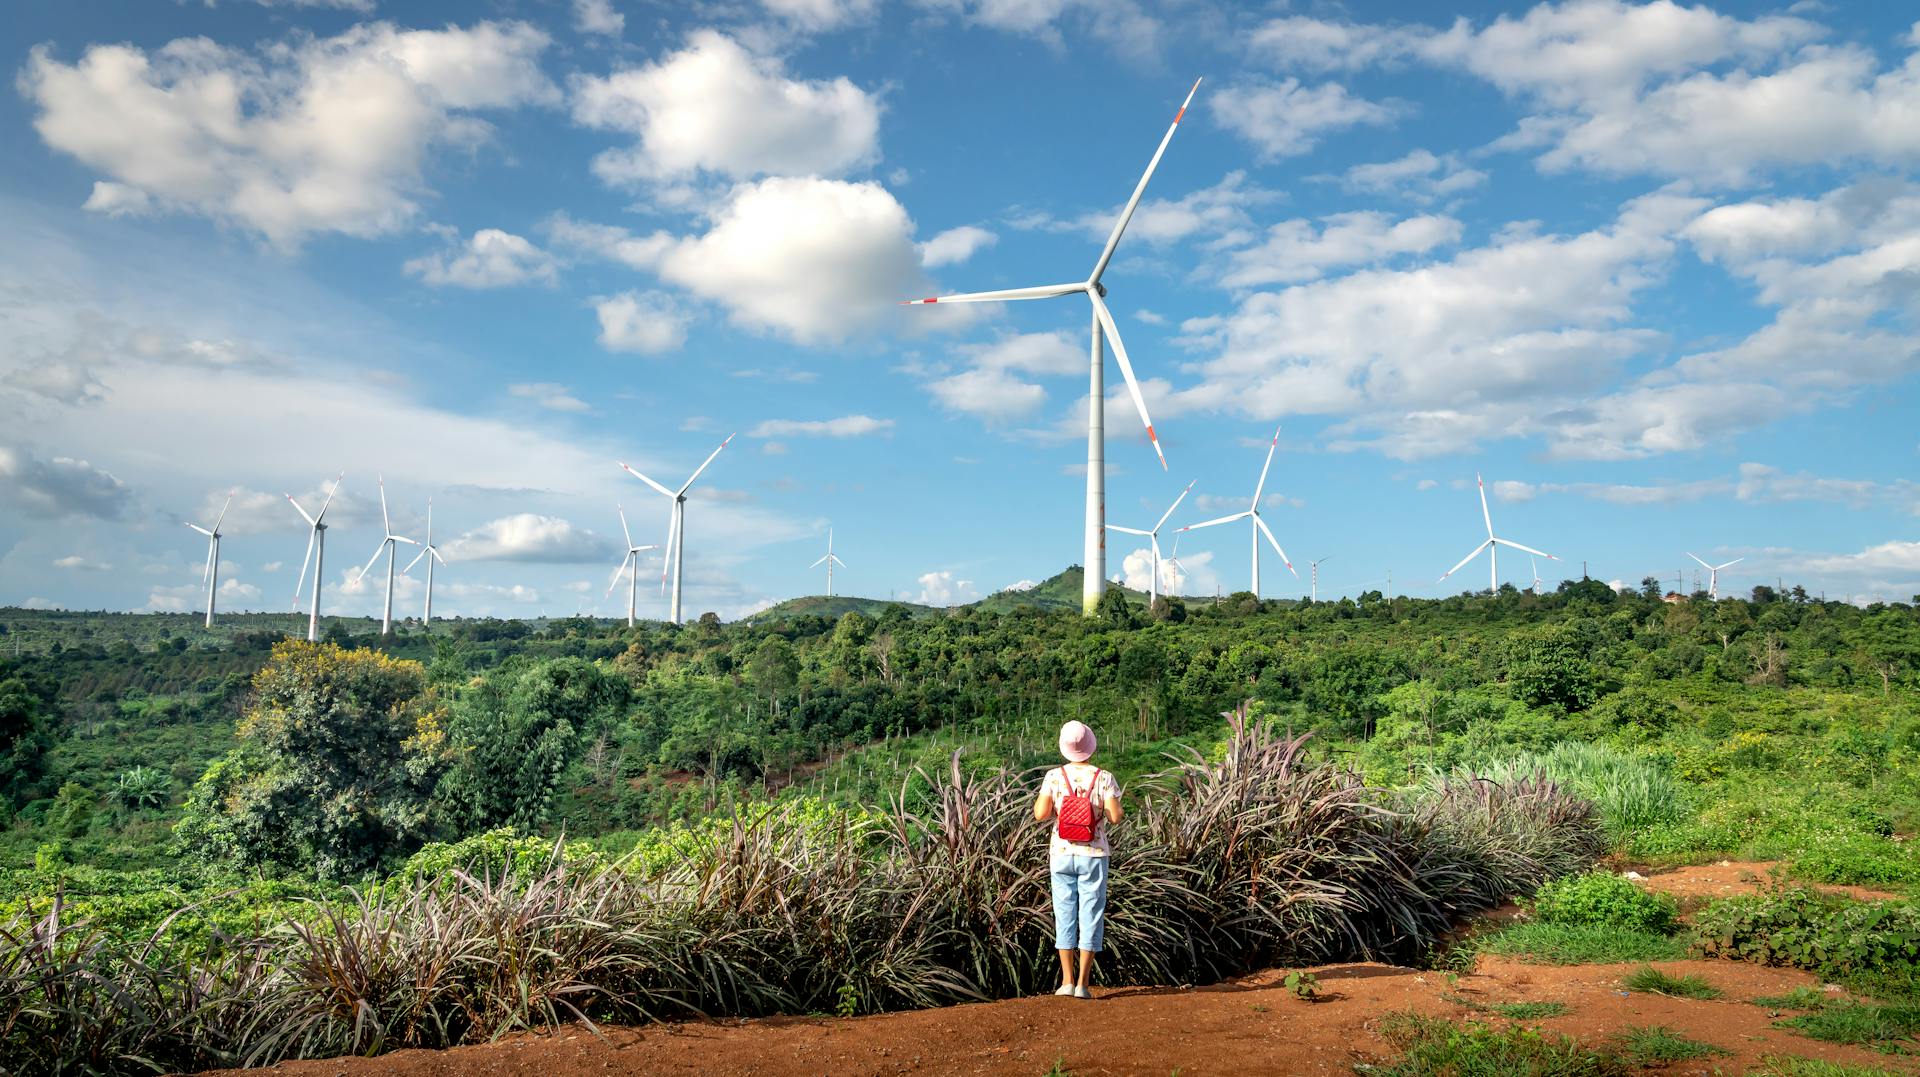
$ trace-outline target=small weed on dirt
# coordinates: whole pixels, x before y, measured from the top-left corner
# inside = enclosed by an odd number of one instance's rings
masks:
[[[1298,1000],[1309,1002],[1315,1001],[1319,996],[1319,984],[1316,976],[1312,972],[1294,971],[1287,974],[1283,981],[1283,988]]]
[[[1920,1031],[1920,1008],[1905,1006],[1885,1006],[1846,1000],[1830,1003],[1814,1012],[1781,1020],[1775,1024],[1815,1039],[1833,1043],[1867,1045],[1885,1049],[1902,1047],[1901,1041],[1909,1040]]]
[[[1052,1066],[1042,1077],[1073,1077],[1072,1072],[1065,1067],[1064,1056],[1057,1057]]]
[[[1554,965],[1594,964],[1633,961],[1675,960],[1687,955],[1683,943],[1657,934],[1589,925],[1567,925],[1532,922],[1519,924],[1475,940],[1479,952],[1514,957],[1531,963]]]
[[[1760,1077],[1898,1077],[1893,1071],[1870,1067],[1850,1065],[1794,1056],[1769,1056],[1762,1059],[1759,1068],[1749,1072]]]
[[[1441,996],[1445,1000],[1477,1012],[1488,1013],[1519,1021],[1539,1020],[1562,1016],[1568,1012],[1568,1007],[1561,1003],[1548,1001],[1532,1002],[1484,1003],[1456,994],[1448,993]]]
[[[1615,1038],[1617,1058],[1632,1066],[1639,1067],[1694,1060],[1714,1056],[1731,1055],[1730,1051],[1717,1046],[1688,1038],[1665,1026],[1652,1026],[1625,1029]]]
[[[1753,1004],[1769,1009],[1778,1010],[1816,1010],[1822,1008],[1829,1000],[1822,991],[1809,987],[1802,986],[1794,989],[1783,995],[1757,997],[1752,1000]]]
[[[1622,1064],[1608,1056],[1582,1047],[1570,1038],[1521,1027],[1497,1029],[1477,1021],[1459,1024],[1411,1013],[1395,1013],[1382,1020],[1379,1032],[1404,1055],[1398,1060],[1367,1068],[1365,1072],[1383,1077],[1429,1077],[1436,1074],[1482,1077],[1612,1077],[1626,1072]]]
[[[1704,1000],[1716,999],[1722,996],[1721,991],[1697,975],[1672,976],[1648,965],[1640,968],[1629,974],[1622,982],[1628,990],[1665,995],[1671,997]]]

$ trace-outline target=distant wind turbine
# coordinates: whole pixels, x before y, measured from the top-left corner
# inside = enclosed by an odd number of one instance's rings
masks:
[[[808,567],[816,568],[825,563],[826,569],[826,597],[833,598],[833,570],[836,564],[842,567],[847,567],[832,553],[833,539],[833,530],[830,526],[829,533],[829,540],[826,554]]]
[[[186,525],[209,538],[209,545],[203,573],[203,582],[207,591],[206,604],[205,627],[211,628],[213,624],[217,586],[217,578],[221,532],[220,528],[234,495],[231,490],[211,530],[190,522]]]
[[[1260,540],[1263,534],[1297,580],[1297,572],[1258,511],[1265,481],[1276,449],[1279,432],[1278,427],[1270,444],[1269,452],[1257,483],[1249,509],[1227,516],[1183,527],[1180,531],[1190,531],[1245,519],[1251,519],[1252,543],[1252,574],[1251,590],[1257,599],[1260,592]]]
[[[1490,554],[1490,591],[1498,593],[1497,548],[1504,545],[1541,557],[1557,560],[1555,556],[1507,539],[1496,537],[1490,519],[1483,480],[1477,473],[1476,477],[1488,538],[1435,582],[1443,581],[1475,558],[1484,550]]]
[[[1157,522],[1152,530],[1144,530],[1109,524],[1105,525],[1108,529],[1149,538],[1152,561],[1152,574],[1150,578],[1149,599],[1149,607],[1158,599],[1158,585],[1160,581],[1160,571],[1161,557],[1157,539],[1158,533],[1193,487],[1195,481],[1190,481],[1180,494]]]
[[[406,575],[423,557],[428,559],[425,587],[425,602],[422,624],[430,627],[434,584],[434,561],[444,565],[446,561],[432,540],[432,502],[430,497],[427,503],[426,538],[415,558],[401,572]]]
[[[1532,584],[1531,588],[1534,594],[1540,595],[1543,581],[1538,572],[1537,565],[1537,559],[1530,554],[1530,565],[1532,572]]]
[[[920,304],[1012,301],[1054,298],[1079,293],[1088,297],[1092,309],[1088,411],[1088,446],[1083,585],[1083,615],[1092,616],[1104,591],[1106,579],[1104,456],[1105,445],[1103,339],[1111,341],[1116,362],[1163,469],[1167,464],[1121,337],[1104,299],[1108,291],[1101,280],[1157,166],[1200,83],[1197,79],[1173,120],[1115,224],[1087,280],[1061,284],[939,296],[910,302]]]
[[[361,581],[383,552],[387,555],[386,583],[383,610],[381,636],[391,635],[393,592],[397,557],[395,544],[401,542],[419,546],[418,541],[392,533],[387,505],[384,495],[384,480],[381,476],[378,481],[383,523],[383,538],[365,566],[360,569],[356,582]]]
[[[623,462],[619,466],[658,492],[672,500],[672,507],[666,553],[666,562],[663,566],[663,586],[666,581],[666,574],[670,572],[672,589],[669,620],[677,625],[681,622],[684,545],[683,528],[687,490],[730,442],[735,435],[731,433],[677,490],[670,490]]]
[[[634,627],[636,620],[638,567],[640,553],[660,547],[654,544],[638,545],[633,544],[623,508],[617,504],[616,508],[619,515],[627,548],[622,563],[613,576],[603,600],[612,592],[622,574],[629,574],[629,597],[627,611],[627,627]]]
[[[1311,577],[1310,601],[1317,602],[1317,590],[1318,568],[1321,563],[1330,559],[1334,555],[1329,555],[1310,561]]]
[[[1709,570],[1710,576],[1709,596],[1711,600],[1717,600],[1717,575],[1720,570],[1727,568],[1742,561],[1744,557],[1740,558],[1718,565],[1711,565],[1690,552],[1688,556]]]
[[[303,561],[300,577],[297,581],[294,596],[294,609],[297,613],[301,590],[309,564],[313,566],[314,574],[307,640],[316,643],[318,636],[318,621],[322,591],[324,553],[325,515],[344,477],[342,473],[334,482],[317,514],[309,515],[290,494],[284,495],[311,527],[308,549]]]

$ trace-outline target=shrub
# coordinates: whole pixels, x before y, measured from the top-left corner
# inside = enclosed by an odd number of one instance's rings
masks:
[[[1705,955],[1804,968],[1825,973],[1842,974],[1900,968],[1920,959],[1920,909],[1906,902],[1857,902],[1829,897],[1803,887],[1789,887],[1717,901],[1696,914],[1692,945]]]
[[[1478,952],[1515,957],[1535,964],[1564,965],[1677,959],[1686,956],[1686,946],[1672,938],[1608,927],[1556,925],[1536,923],[1519,923],[1497,933],[1472,940]]]
[[[1533,914],[1543,923],[1577,926],[1612,927],[1652,934],[1665,934],[1671,930],[1677,913],[1677,904],[1670,896],[1650,893],[1623,877],[1606,872],[1593,872],[1549,881],[1540,888],[1532,902]]]

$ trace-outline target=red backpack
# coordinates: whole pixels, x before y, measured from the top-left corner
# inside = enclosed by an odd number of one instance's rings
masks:
[[[1075,791],[1068,773],[1061,767],[1062,778],[1068,787],[1067,796],[1058,804],[1056,833],[1062,840],[1077,844],[1091,844],[1095,839],[1096,814],[1091,798],[1101,772],[1096,768],[1085,793]]]

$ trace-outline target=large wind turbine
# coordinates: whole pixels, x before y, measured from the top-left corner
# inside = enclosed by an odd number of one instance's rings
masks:
[[[1164,469],[1166,461],[1125,348],[1104,298],[1108,292],[1101,279],[1141,198],[1200,82],[1196,80],[1115,224],[1087,280],[1061,284],[939,296],[910,302],[924,304],[1044,299],[1080,293],[1087,297],[1092,308],[1088,413],[1088,446],[1083,587],[1083,613],[1092,617],[1106,585],[1104,478],[1104,381],[1103,340],[1111,340],[1115,359],[1154,449]]]
[[[426,538],[414,560],[401,570],[403,574],[409,573],[422,557],[428,558],[425,586],[425,604],[422,625],[430,627],[434,577],[434,562],[446,563],[432,539],[432,505],[429,497],[427,505]]]
[[[1688,556],[1710,571],[1710,583],[1709,594],[1710,600],[1717,600],[1717,575],[1720,570],[1727,568],[1742,561],[1744,557],[1718,565],[1711,565],[1690,552]]]
[[[302,565],[301,576],[297,581],[294,596],[294,609],[297,613],[301,589],[309,564],[313,565],[314,575],[307,640],[316,643],[318,636],[318,622],[322,585],[322,572],[324,560],[324,517],[343,479],[343,472],[335,481],[317,514],[309,515],[289,493],[285,495],[296,510],[307,521],[311,528],[309,546]]]
[[[826,567],[826,597],[833,598],[833,569],[836,564],[842,567],[847,567],[832,553],[833,537],[833,531],[830,527],[826,554],[820,559],[813,563],[809,568],[818,568],[824,563]]]
[[[1490,591],[1498,593],[1497,557],[1497,547],[1504,545],[1538,556],[1557,561],[1555,556],[1507,539],[1496,537],[1492,526],[1485,493],[1484,482],[1480,475],[1475,474],[1488,538],[1435,582],[1443,581],[1475,558],[1484,550],[1490,553]]]
[[[623,462],[619,466],[658,492],[672,500],[666,555],[667,562],[663,567],[663,585],[666,573],[671,572],[672,589],[669,619],[674,624],[681,624],[682,586],[682,569],[684,557],[683,523],[687,490],[736,435],[730,434],[677,490],[670,490]]]
[[[359,572],[356,581],[363,580],[366,572],[370,570],[383,552],[387,555],[386,587],[383,608],[381,635],[385,636],[391,634],[393,591],[397,557],[395,544],[399,542],[420,545],[416,540],[395,534],[392,531],[384,494],[384,481],[382,476],[379,480],[379,493],[382,511],[384,537],[367,563]]]
[[[1232,522],[1245,518],[1251,519],[1252,567],[1251,591],[1258,598],[1260,591],[1260,540],[1263,535],[1281,558],[1290,573],[1298,578],[1297,572],[1258,511],[1265,481],[1276,449],[1279,432],[1277,427],[1255,489],[1249,509],[1227,516],[1183,527],[1180,531],[1189,531]]]
[[[627,548],[623,561],[612,578],[603,600],[609,595],[621,576],[631,571],[629,579],[629,598],[627,612],[627,627],[632,628],[636,624],[637,586],[639,555],[645,551],[658,548],[658,545],[633,545],[623,508],[617,504],[616,508],[619,515]]]
[[[212,628],[214,616],[220,541],[221,535],[220,528],[235,493],[231,491],[211,530],[190,522],[186,525],[209,538],[209,545],[203,573],[203,582],[207,588],[205,627]]]
[[[1195,482],[1191,480],[1151,530],[1143,530],[1109,524],[1105,525],[1108,529],[1149,538],[1152,558],[1152,573],[1149,590],[1149,608],[1157,599],[1161,557],[1157,537],[1159,531],[1191,490]]]

